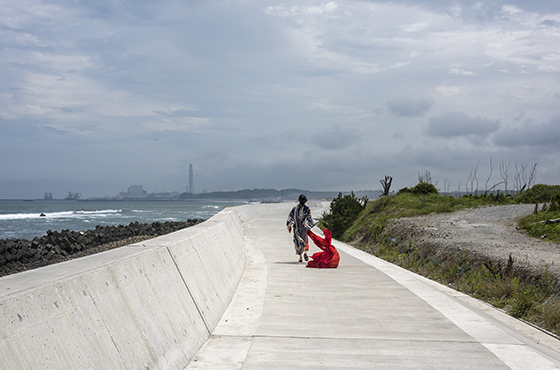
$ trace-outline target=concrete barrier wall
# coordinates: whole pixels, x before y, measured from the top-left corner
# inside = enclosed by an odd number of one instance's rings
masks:
[[[264,204],[228,208],[202,224],[154,239],[75,260],[0,278],[0,369],[183,369],[206,340],[231,301],[244,270],[245,262],[245,248],[243,236],[243,223],[270,212],[290,209],[290,204]]]

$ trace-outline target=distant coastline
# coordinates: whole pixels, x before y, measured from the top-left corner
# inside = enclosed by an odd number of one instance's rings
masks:
[[[331,200],[337,197],[339,193],[346,195],[351,193],[351,191],[314,191],[291,188],[282,190],[270,189],[247,189],[235,191],[223,191],[194,194],[184,192],[180,195],[178,199],[211,200],[257,200],[265,202],[295,202],[300,194],[305,194],[309,200]],[[380,190],[360,190],[352,192],[359,198],[366,196],[371,199],[377,199],[380,194]]]
[[[300,194],[305,194],[309,200],[331,200],[337,197],[339,193],[346,195],[353,191],[313,191],[293,188],[277,190],[275,189],[256,189],[246,189],[234,191],[225,191],[205,192],[193,194],[188,192],[178,193],[148,193],[141,197],[136,198],[132,196],[125,198],[112,197],[108,196],[104,197],[92,197],[83,199],[79,198],[75,199],[46,199],[42,198],[32,199],[0,199],[2,201],[24,201],[28,202],[39,201],[49,202],[53,201],[78,202],[88,202],[121,201],[125,202],[130,201],[140,201],[145,202],[158,201],[234,201],[263,202],[268,203],[295,202]],[[382,192],[379,190],[359,190],[352,192],[359,198],[366,196],[370,199],[377,199]]]

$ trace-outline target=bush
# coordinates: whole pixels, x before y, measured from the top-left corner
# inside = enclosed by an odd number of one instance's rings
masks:
[[[530,214],[519,221],[519,226],[526,231],[528,235],[538,238],[545,239],[548,241],[558,243],[560,242],[560,222],[547,222],[551,220],[555,220],[560,218],[560,194],[552,196],[552,202],[544,205],[538,212]]]
[[[532,187],[524,192],[517,194],[513,199],[518,203],[526,203],[530,204],[551,202],[551,198],[560,197],[560,185],[551,185],[537,184]]]
[[[432,194],[438,194],[438,191],[436,187],[432,184],[425,182],[421,182],[412,188],[411,191],[414,194],[425,194],[423,195]]]
[[[397,194],[397,195],[405,193],[411,193],[411,189],[407,187],[403,187],[405,188],[400,189]]]
[[[353,192],[350,193],[352,194],[343,196],[341,192],[331,203],[329,211],[330,212],[323,214],[321,225],[331,231],[333,239],[339,239],[343,234],[353,223],[357,219],[359,214],[367,206],[367,197],[360,199],[357,198]]]

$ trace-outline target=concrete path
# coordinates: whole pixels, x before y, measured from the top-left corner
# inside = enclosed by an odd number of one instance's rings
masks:
[[[244,224],[248,253],[247,269],[235,297],[209,340],[190,363],[187,369],[338,369],[446,369],[520,369],[560,369],[560,343],[556,339],[485,304],[338,242],[334,242],[342,257],[338,269],[311,269],[298,262],[292,246],[291,236],[285,229],[286,211],[261,217]],[[314,217],[323,211],[313,209]],[[319,249],[312,245],[311,253]]]

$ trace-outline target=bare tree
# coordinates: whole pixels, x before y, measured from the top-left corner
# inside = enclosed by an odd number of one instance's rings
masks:
[[[522,181],[521,176],[522,178],[522,174],[519,168],[517,163],[515,163],[515,171],[513,179],[514,186],[514,190],[517,194],[519,191],[520,185]],[[521,168],[523,168],[523,164],[522,163]]]
[[[488,184],[491,178],[493,171],[494,166],[493,159],[491,156],[490,161],[490,173],[487,180],[486,179],[485,188],[485,193],[489,190],[488,188]]]
[[[522,192],[527,189],[531,187],[535,180],[537,163],[523,164],[519,165],[515,162],[515,170],[516,168],[514,179],[514,184],[516,192]]]
[[[418,173],[418,177],[419,183],[427,183],[431,184],[432,182],[431,175],[429,171],[428,170],[424,170],[426,171],[422,174],[419,170]]]
[[[468,193],[469,193],[469,185],[470,183],[472,187],[472,181],[473,169],[471,168],[469,175],[466,180],[465,185],[467,194]],[[470,192],[471,194],[472,192],[472,191]]]
[[[447,178],[443,180],[444,186],[444,193],[447,194],[449,193],[449,189],[451,184],[452,179],[451,181],[449,178]]]
[[[507,190],[508,182],[508,174],[510,165],[509,161],[502,160],[501,159],[499,171],[500,169],[500,174],[502,178],[505,189],[505,193],[507,196],[508,192]]]
[[[385,179],[384,180],[380,180],[381,186],[382,184],[383,189],[382,193],[380,197],[387,196],[389,195],[389,193],[392,181],[392,177],[390,176],[385,175]]]
[[[536,168],[538,163],[536,162],[532,164],[529,173],[527,185],[527,188],[531,188],[534,184],[536,180]]]
[[[469,192],[469,184],[470,186],[470,193],[472,194],[476,192],[478,192],[478,188],[479,182],[477,178],[477,173],[480,162],[480,160],[479,160],[474,168],[472,168],[466,181],[466,191]],[[476,182],[476,187],[475,185]]]
[[[515,164],[514,186],[516,193],[522,192],[527,186],[527,177],[526,170],[528,166],[528,165],[522,163],[518,166],[517,162]]]
[[[476,182],[475,192],[478,192],[479,180],[478,182],[477,175],[478,168],[480,161],[481,160],[479,160],[476,165],[474,169],[473,180],[475,182]],[[471,191],[472,189],[472,183],[471,185]]]
[[[476,190],[478,190],[477,170],[480,161],[478,161],[476,167],[472,168],[471,169],[469,175],[466,180],[466,192],[472,194],[473,194],[475,190],[475,186],[474,184],[476,181]],[[470,190],[469,192],[469,188],[470,186]]]
[[[487,190],[490,191],[494,189],[494,188],[502,184],[504,182],[499,182],[495,184],[490,188]]]

